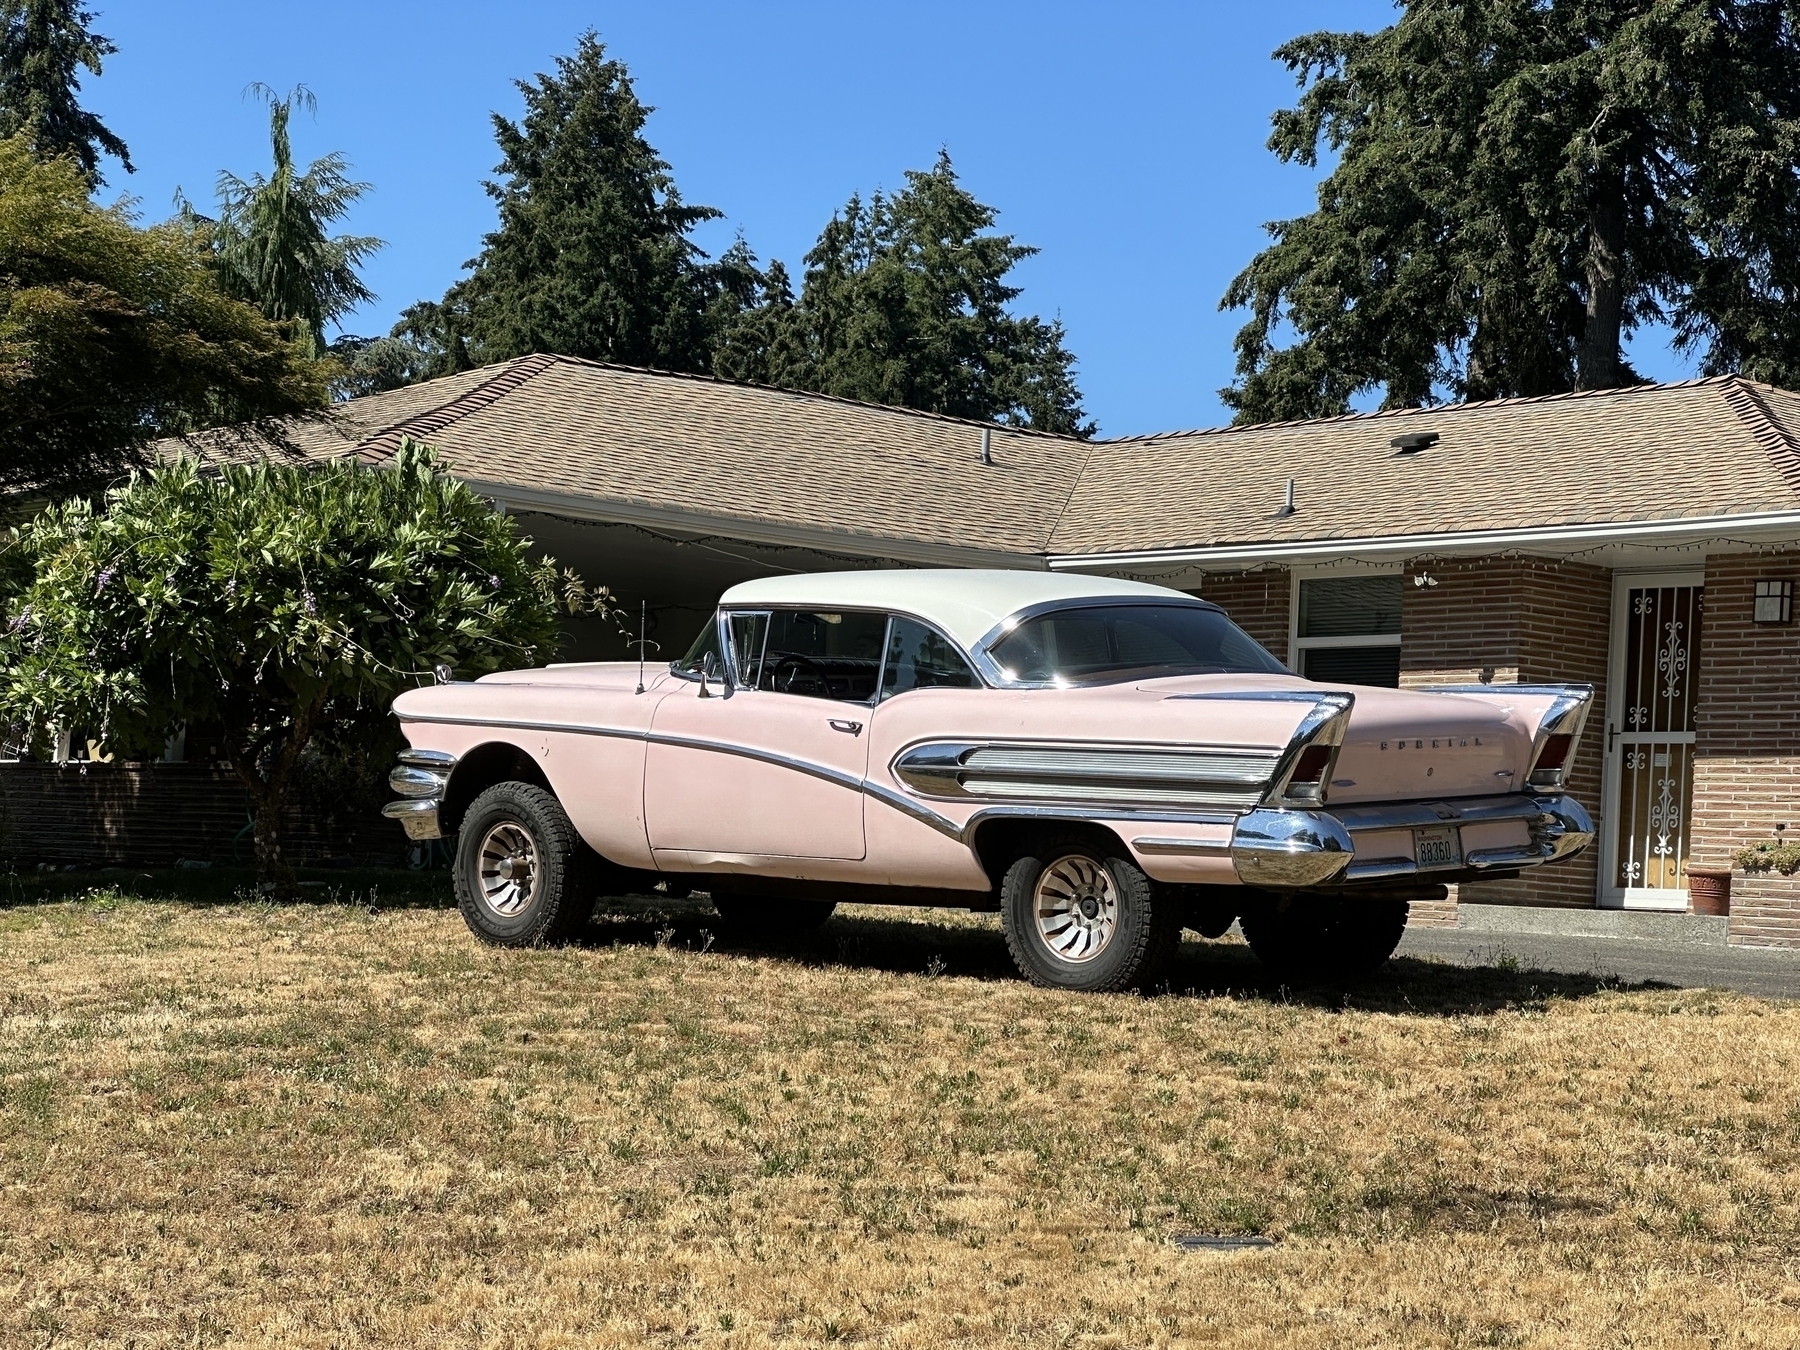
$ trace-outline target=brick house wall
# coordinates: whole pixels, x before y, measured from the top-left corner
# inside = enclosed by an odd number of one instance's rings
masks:
[[[1482,558],[1415,563],[1407,569],[1402,602],[1401,686],[1410,687],[1442,683],[1589,683],[1596,687],[1596,702],[1569,778],[1569,789],[1599,822],[1613,578],[1609,570],[1577,562],[1524,558]],[[1459,886],[1459,899],[1478,902],[1591,907],[1597,902],[1598,850],[1591,850],[1524,879]]]
[[[1800,550],[1715,555],[1707,559],[1698,692],[1691,862],[1701,866],[1728,866],[1734,850],[1773,836],[1776,823],[1800,834],[1800,623],[1761,626],[1752,622],[1754,582],[1767,579],[1800,582]],[[1800,877],[1746,877],[1740,873],[1732,882],[1731,941],[1761,945],[1800,946]]]

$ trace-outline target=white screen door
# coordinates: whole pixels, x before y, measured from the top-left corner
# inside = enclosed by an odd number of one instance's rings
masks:
[[[1605,772],[1601,902],[1612,907],[1680,909],[1687,907],[1685,864],[1689,853],[1699,642],[1703,608],[1702,574],[1618,575],[1615,585]]]

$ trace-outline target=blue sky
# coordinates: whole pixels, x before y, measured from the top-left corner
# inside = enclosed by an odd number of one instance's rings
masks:
[[[1000,227],[1043,251],[1018,269],[1020,308],[1064,320],[1087,407],[1107,435],[1204,426],[1229,420],[1215,393],[1232,378],[1231,338],[1242,318],[1216,309],[1223,288],[1263,242],[1262,223],[1311,209],[1314,176],[1279,163],[1264,149],[1270,112],[1294,99],[1292,79],[1268,54],[1288,37],[1318,28],[1380,27],[1391,19],[1388,0],[1150,3],[720,4],[313,0],[305,6],[199,0],[90,0],[119,51],[83,98],[129,144],[138,173],[111,172],[105,193],[130,192],[147,219],[167,216],[178,185],[205,209],[218,169],[266,170],[266,115],[242,96],[247,83],[307,84],[320,100],[316,119],[296,118],[293,136],[301,159],[341,149],[374,188],[345,228],[389,241],[366,273],[380,300],[346,322],[352,332],[383,333],[406,303],[442,294],[494,221],[482,184],[497,160],[488,114],[520,112],[512,80],[546,69],[590,26],[633,71],[640,97],[657,108],[647,129],[687,199],[725,211],[699,238],[715,254],[740,230],[758,255],[797,265],[824,223],[852,192],[897,184],[947,146],[967,187],[1001,212]],[[1633,352],[1645,374],[1670,380],[1692,372],[1652,339]]]

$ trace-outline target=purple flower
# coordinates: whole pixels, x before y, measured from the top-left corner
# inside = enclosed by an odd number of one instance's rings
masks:
[[[488,582],[490,589],[498,590],[502,584],[500,578],[496,575],[489,575]]]
[[[305,612],[310,616],[316,616],[317,612],[315,598],[310,590],[302,590],[302,602]]]
[[[234,597],[237,586],[237,582],[235,576],[229,578],[225,587],[225,595]]]
[[[114,565],[108,565],[99,575],[97,582],[96,595],[104,591],[117,571]]]

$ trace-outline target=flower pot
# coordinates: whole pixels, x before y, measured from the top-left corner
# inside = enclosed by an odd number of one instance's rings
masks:
[[[1728,916],[1732,873],[1729,868],[1691,867],[1686,868],[1690,898],[1690,911],[1696,915]]]

